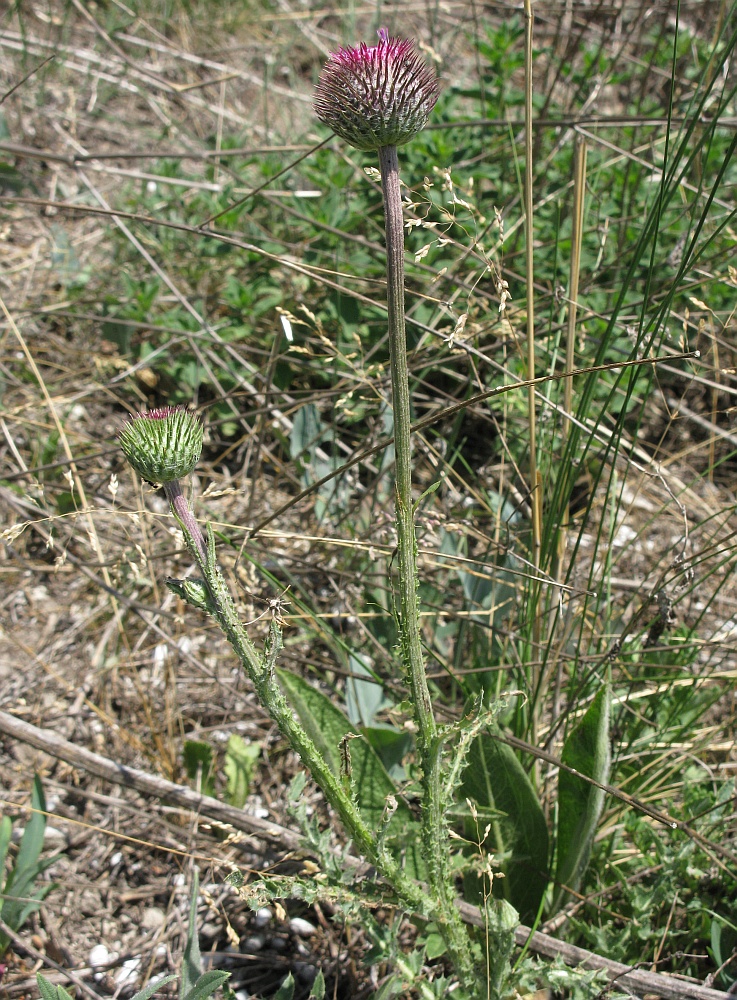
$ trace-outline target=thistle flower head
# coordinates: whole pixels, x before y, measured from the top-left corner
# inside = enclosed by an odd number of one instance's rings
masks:
[[[203,442],[203,426],[199,416],[183,406],[159,408],[139,413],[126,424],[119,437],[120,445],[129,463],[142,478],[150,483],[165,484],[181,478],[192,472],[200,458]]]
[[[361,42],[357,48],[343,48],[331,55],[321,74],[314,100],[314,110],[318,119],[351,145],[362,150],[376,150],[383,146],[400,145],[409,141],[424,127],[439,95],[440,87],[433,69],[423,61],[410,40],[389,37],[386,29],[380,29],[378,45],[370,47]]]

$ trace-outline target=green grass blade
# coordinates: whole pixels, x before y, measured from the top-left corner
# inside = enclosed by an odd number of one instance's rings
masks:
[[[198,939],[197,922],[197,905],[199,886],[199,874],[196,866],[193,870],[193,877],[187,938],[187,942],[184,951],[182,969],[182,977],[180,987],[180,1000],[186,1000],[190,993],[201,976],[201,958]]]

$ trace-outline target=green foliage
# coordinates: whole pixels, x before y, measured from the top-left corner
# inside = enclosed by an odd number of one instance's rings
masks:
[[[681,917],[677,923],[671,919],[667,941],[668,953],[706,954],[714,946],[714,922],[726,928],[736,924],[734,902],[737,897],[737,876],[732,866],[717,866],[708,841],[716,842],[734,814],[735,781],[716,784],[701,766],[691,764],[678,771],[683,794],[681,803],[672,805],[673,818],[685,820],[703,842],[682,831],[660,825],[632,810],[625,814],[625,822],[605,840],[595,842],[592,863],[599,906],[584,907],[573,919],[573,926],[584,945],[615,960],[633,963],[650,959],[663,940],[663,929],[676,906]],[[679,963],[679,972],[703,977],[704,964],[690,957]],[[615,867],[606,863],[610,856],[622,858]]]
[[[31,797],[31,815],[22,835],[18,851],[0,892],[0,916],[10,929],[18,933],[30,915],[39,909],[44,898],[54,888],[54,884],[36,885],[38,879],[55,858],[41,859],[46,825],[46,803],[40,778],[35,775]],[[0,819],[0,881],[2,877],[12,835],[12,824],[10,818],[6,816]],[[6,950],[10,942],[6,935],[0,933],[0,956]]]
[[[700,466],[689,483],[654,470],[663,453],[659,411],[693,374],[688,366],[591,370],[574,382],[573,421],[565,429],[561,381],[538,386],[540,484],[526,482],[529,441],[526,393],[495,397],[416,435],[421,546],[434,550],[422,580],[424,642],[437,667],[432,700],[456,720],[468,698],[483,691],[488,704],[515,690],[499,729],[548,749],[565,734],[561,759],[581,774],[683,807],[698,782],[690,777],[685,791],[670,749],[686,743],[721,689],[706,683],[708,649],[695,602],[708,607],[735,564],[731,553],[715,569],[709,560],[724,538],[704,532],[694,501],[720,465]],[[291,464],[295,487],[308,487],[388,430],[380,197],[363,160],[324,147],[286,174],[288,184],[320,187],[317,199],[253,199],[217,220],[237,246],[203,234],[150,227],[150,248],[217,328],[202,329],[158,278],[141,272],[126,245],[118,247],[120,279],[105,291],[103,330],[131,363],[147,363],[167,400],[208,400],[213,457],[239,455],[236,435],[270,445],[269,462]],[[649,70],[589,36],[558,39],[545,89],[536,90],[535,205],[536,374],[562,373],[572,235],[570,196],[573,137],[543,120],[586,110],[600,86],[634,117],[625,125],[596,124],[589,145],[575,366],[608,365],[705,344],[731,311],[735,280],[724,270],[733,248],[727,191],[734,178],[734,137],[720,122],[733,114],[734,92],[718,91],[735,44],[725,33],[710,50],[697,32],[644,30]],[[438,105],[435,123],[404,154],[409,326],[417,418],[437,399],[452,402],[528,373],[521,340],[526,322],[519,189],[524,21],[516,16],[488,25],[473,37],[475,68],[461,88],[451,77]],[[553,859],[556,882],[578,892],[595,886],[617,895],[627,925],[573,916],[565,932],[628,962],[650,957],[666,921],[688,952],[697,936],[723,962],[736,917],[722,910],[707,885],[709,865],[694,847],[611,804],[602,835],[603,791],[565,771],[536,789],[516,752],[483,731],[470,740],[467,769],[453,760],[458,732],[449,726],[446,821],[460,822],[504,874],[493,885],[530,921],[571,901],[562,889],[546,894]],[[345,543],[345,558],[304,570],[339,579],[363,615],[354,633],[336,637],[315,623],[331,614],[308,590],[300,606],[311,620],[299,638],[324,646],[350,676],[332,699],[293,673],[278,673],[289,704],[374,831],[382,831],[397,856],[420,839],[411,804],[421,789],[412,734],[395,721],[406,709],[392,608],[397,599],[394,539],[388,532],[378,553],[363,554],[392,499],[386,479],[394,458],[389,450],[313,493],[313,516],[326,535]],[[255,187],[284,168],[282,157],[241,154],[227,159],[236,181],[219,193],[167,189],[137,198],[137,206],[165,221],[206,218],[236,201],[235,184]],[[388,977],[376,997],[395,996],[442,949],[436,927],[410,956],[389,945],[382,955],[410,970]],[[255,760],[254,748],[234,743],[226,753],[227,798],[243,803]],[[191,740],[185,747],[188,776],[213,795],[219,778],[213,749]],[[655,646],[647,606],[659,591],[691,617],[676,630],[666,622]],[[266,430],[263,415],[231,402],[250,379],[285,418]],[[550,968],[546,982],[574,997],[600,990],[598,976]],[[543,551],[533,554],[528,509],[532,487],[543,494]],[[643,498],[655,512],[630,519],[643,467],[666,499]],[[658,548],[662,524],[674,512],[698,538]],[[277,309],[294,309],[296,347],[278,339]],[[163,176],[189,177],[187,164],[168,159],[152,167]],[[73,268],[62,253],[55,265],[70,297],[75,294]],[[661,872],[639,883],[637,866],[656,853]],[[699,376],[708,390],[728,362],[715,359]],[[481,902],[485,883],[464,869],[466,892]],[[634,522],[635,571],[619,532]],[[198,581],[188,581],[195,604],[213,613]],[[671,925],[667,911],[677,891],[689,896]],[[496,276],[507,281],[511,301],[500,311]],[[439,976],[419,992],[440,996],[447,985]],[[553,851],[542,805],[558,821]],[[291,583],[300,573],[279,564],[272,575]],[[306,835],[328,855],[323,833],[313,825]],[[704,395],[695,405],[702,422],[715,403]],[[715,781],[712,807],[720,815],[724,786]],[[458,799],[470,798],[478,818],[472,824]],[[727,425],[725,394],[713,434]],[[305,900],[320,887],[288,885]],[[504,234],[491,217],[495,205],[503,209]],[[611,669],[611,686],[597,679],[605,662]],[[405,870],[424,875],[409,851]],[[399,797],[386,831],[389,796]],[[610,775],[610,741],[617,752]]]
[[[259,744],[247,743],[238,734],[231,734],[228,741],[225,758],[224,769],[227,780],[226,799],[229,803],[237,808],[242,808],[247,798],[261,752]]]
[[[485,852],[500,859],[506,877],[494,880],[494,889],[500,891],[519,913],[524,922],[535,918],[548,882],[548,829],[538,798],[530,780],[512,749],[492,736],[482,732],[472,743],[461,785],[461,795],[474,801],[479,807],[479,826],[486,825],[489,816],[490,831],[482,846]],[[481,889],[476,880],[467,879],[467,888],[480,900]],[[469,839],[478,835],[475,830]]]
[[[587,867],[606,793],[602,788],[587,782],[561,767],[558,777],[558,812],[556,881],[558,890],[552,910],[556,910],[566,895],[566,889],[576,892],[579,888]],[[578,725],[571,732],[566,739],[561,757],[562,762],[580,774],[590,777],[600,785],[608,783],[610,771],[610,714],[611,696],[609,683],[605,683],[597,694]]]
[[[212,747],[204,741],[188,740],[184,744],[184,762],[188,777],[200,790],[204,795],[211,796],[215,795],[214,766],[214,753]]]
[[[226,802],[238,808],[242,808],[248,796],[261,752],[260,745],[248,743],[236,734],[230,734],[226,748],[223,769],[226,781],[223,797]],[[216,777],[218,770],[218,759],[213,747],[205,741],[186,740],[183,747],[184,762],[188,777],[202,793],[211,797],[217,795]],[[193,581],[182,581],[182,583],[190,583]]]

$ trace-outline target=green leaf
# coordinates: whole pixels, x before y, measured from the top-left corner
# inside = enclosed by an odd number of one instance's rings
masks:
[[[371,745],[380,757],[391,778],[396,781],[404,781],[406,777],[405,769],[402,762],[412,748],[414,740],[411,734],[405,731],[398,730],[393,727],[381,725],[379,726],[362,728],[363,733]]]
[[[392,1000],[399,995],[403,988],[404,983],[401,977],[397,976],[392,976],[382,984],[382,986],[372,995],[371,1000]]]
[[[204,795],[213,796],[215,791],[214,780],[214,755],[212,747],[204,741],[188,740],[184,744],[184,762],[188,777],[195,784],[199,783],[200,790]]]
[[[204,1000],[213,995],[220,986],[230,977],[230,973],[219,970],[211,970],[201,975],[192,987],[182,998],[182,1000]]]
[[[596,830],[606,795],[603,790],[562,769],[558,778],[558,810],[556,882],[574,891],[579,888],[588,863]],[[610,768],[610,688],[607,682],[597,694],[581,721],[571,732],[566,740],[561,757],[562,762],[602,784],[608,783]],[[557,910],[567,895],[565,889],[558,888],[552,910]]]
[[[302,725],[336,776],[341,777],[341,758],[339,745],[345,734],[356,733],[356,728],[342,711],[328,698],[302,678],[287,671],[278,669],[277,673],[290,704],[298,716]],[[396,787],[377,753],[366,739],[351,740],[349,747],[353,786],[361,814],[373,831],[379,828],[388,796],[396,793]],[[421,859],[419,824],[415,822],[407,805],[401,800],[388,828],[387,844],[391,848],[393,838],[401,850],[406,872],[413,877],[424,878],[425,867]]]
[[[444,941],[441,935],[436,932],[432,932],[427,935],[425,942],[425,954],[427,959],[431,961],[445,954],[447,949]]]
[[[0,886],[3,880],[5,860],[12,835],[12,822],[8,816],[4,816],[0,821]],[[2,893],[0,893],[0,915],[1,915],[4,901]]]
[[[353,676],[347,677],[345,694],[346,700],[347,714],[352,723],[365,727],[373,725],[376,716],[379,711],[392,703],[385,698],[383,687],[372,679],[372,674],[365,664],[361,654],[349,654],[349,668]]]
[[[285,670],[278,670],[278,675],[289,701],[307,732],[336,776],[341,777],[341,757],[339,745],[345,734],[356,733],[356,728],[342,711],[328,698],[302,678]],[[350,741],[351,768],[360,809],[371,829],[378,829],[384,809],[387,796],[396,792],[396,788],[376,753],[364,738]]]
[[[193,870],[193,878],[187,936],[187,941],[184,950],[182,968],[182,977],[180,987],[180,1000],[186,1000],[201,976],[201,958],[198,939],[197,922],[197,906],[199,886],[199,874],[196,866]]]
[[[325,984],[323,974],[321,970],[318,970],[317,975],[313,983],[310,995],[309,1000],[324,1000],[325,996]]]
[[[41,995],[41,1000],[73,1000],[68,991],[61,985],[54,985],[40,973],[37,973],[36,978],[39,991]],[[137,1000],[137,998],[132,999]]]
[[[23,833],[17,857],[4,887],[4,904],[2,908],[3,920],[14,930],[19,930],[29,915],[39,909],[41,901],[53,887],[53,883],[46,883],[37,888],[34,884],[39,875],[53,862],[53,858],[40,860],[40,854],[43,846],[46,823],[46,803],[40,779],[35,776],[31,799],[32,813]],[[0,935],[0,951],[4,950],[8,942],[4,935]]]
[[[41,996],[41,1000],[57,1000],[57,994],[56,987],[45,977],[41,973],[37,973],[36,978],[39,991]]]
[[[523,767],[510,747],[483,732],[472,742],[461,786],[461,796],[472,799],[482,808],[489,808],[500,814],[492,821],[490,834],[484,845],[487,851],[503,861],[505,878],[494,881],[495,889],[499,889],[518,912],[523,922],[534,919],[548,882],[548,830],[543,812],[534,789]],[[475,880],[477,895],[480,891],[479,881]]]
[[[176,976],[171,975],[152,981],[134,995],[130,1000],[147,1000],[160,988],[175,980]]]
[[[294,993],[294,989],[295,983],[292,975],[290,971],[280,987],[274,995],[273,1000],[292,1000]]]
[[[237,808],[242,808],[248,795],[251,783],[262,748],[256,743],[247,743],[238,734],[232,734],[229,738],[226,751],[224,768],[227,779],[226,797],[228,802]]]
[[[46,823],[46,804],[42,786],[38,775],[35,775],[31,798],[32,814],[22,836],[21,842],[13,873],[16,881],[24,872],[35,869],[42,850]]]

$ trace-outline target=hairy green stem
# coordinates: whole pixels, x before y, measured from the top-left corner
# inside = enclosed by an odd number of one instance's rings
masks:
[[[180,503],[177,510],[172,500],[172,509],[180,521],[188,546],[202,573],[209,592],[204,609],[214,617],[234,650],[254,686],[260,701],[292,748],[300,757],[336,812],[360,854],[366,857],[395,892],[402,903],[417,912],[430,917],[433,912],[433,903],[423,888],[406,875],[392,855],[382,846],[364,821],[356,805],[296,717],[277,683],[274,667],[281,645],[281,632],[277,623],[273,621],[264,653],[260,653],[250,639],[240,619],[230,591],[216,562],[213,529],[208,525],[206,542],[196,521],[182,518]],[[178,495],[174,490],[174,501]]]
[[[423,786],[422,837],[431,891],[439,911],[436,921],[460,978],[467,984],[478,981],[471,958],[468,936],[455,905],[448,838],[442,794],[441,743],[429,693],[421,641],[414,507],[412,495],[411,418],[404,303],[404,233],[397,147],[390,145],[378,149],[385,215],[387,266],[388,326],[390,349],[396,477],[395,496],[400,598],[400,630],[403,664],[408,675],[414,709]]]

